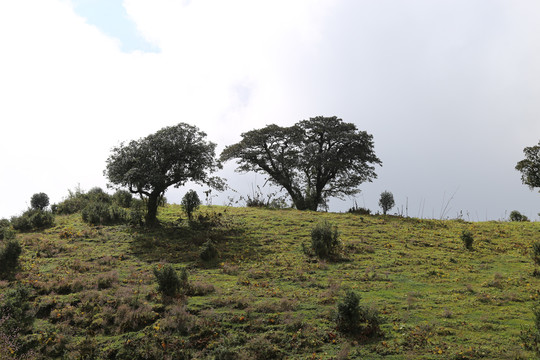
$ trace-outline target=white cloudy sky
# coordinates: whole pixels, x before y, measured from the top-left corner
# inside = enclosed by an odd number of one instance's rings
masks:
[[[455,217],[460,209],[469,220],[499,219],[515,208],[533,219],[540,210],[540,195],[522,184],[514,166],[522,157],[522,147],[538,144],[540,129],[540,3],[535,0],[274,0],[270,1],[244,0],[1,0],[0,5],[0,179],[0,217],[8,217],[25,210],[33,193],[46,192],[56,203],[78,184],[84,189],[107,185],[102,173],[111,148],[122,141],[143,137],[165,126],[186,122],[199,126],[218,147],[218,151],[240,139],[240,133],[272,123],[286,125],[318,115],[337,116],[374,135],[376,154],[384,161],[377,180],[363,186],[357,204],[376,210],[379,192],[391,190],[400,208],[408,202],[410,216],[440,217],[443,205],[454,194],[445,215]],[[263,183],[262,175],[233,173],[234,163],[227,164],[222,173],[238,194],[222,194],[214,203],[223,204],[228,196],[249,193],[252,183]],[[352,205],[352,200],[331,202],[331,210],[343,211]],[[186,188],[167,192],[169,201],[178,203]]]

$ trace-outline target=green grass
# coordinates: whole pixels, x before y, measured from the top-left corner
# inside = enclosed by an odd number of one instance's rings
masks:
[[[393,217],[225,207],[203,207],[194,215],[209,214],[189,227],[179,206],[169,205],[159,210],[162,227],[150,230],[125,226],[89,226],[82,222],[79,214],[56,217],[56,227],[41,232],[18,234],[23,247],[17,279],[0,282],[0,294],[19,281],[32,287],[32,306],[36,319],[31,330],[21,338],[21,344],[33,348],[35,358],[134,358],[164,359],[168,358],[227,359],[227,353],[241,359],[265,358],[318,359],[354,358],[383,359],[530,359],[536,355],[523,347],[519,335],[523,327],[533,325],[532,306],[537,303],[540,292],[540,278],[532,276],[534,266],[530,254],[531,243],[540,240],[540,223],[528,223],[443,221]],[[339,333],[333,319],[337,304],[348,288],[360,293],[362,305],[377,309],[382,319],[383,337],[372,339],[356,338]],[[342,258],[335,261],[322,261],[304,254],[301,244],[310,245],[310,229],[324,219],[338,226],[342,243]],[[162,262],[171,263],[178,270],[188,268],[191,290],[173,299],[161,298],[152,269]],[[208,238],[213,240],[221,256],[216,260],[205,264],[199,257],[199,251]],[[466,229],[475,236],[472,250],[466,250],[460,236]]]

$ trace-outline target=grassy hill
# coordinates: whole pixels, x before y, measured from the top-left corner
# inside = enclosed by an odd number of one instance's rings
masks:
[[[16,280],[0,282],[0,294],[5,294],[18,283],[30,285],[30,308],[35,320],[20,343],[32,348],[35,358],[186,359],[338,359],[355,358],[378,359],[534,359],[535,353],[524,348],[520,335],[521,329],[534,325],[532,306],[538,302],[540,278],[532,275],[535,269],[530,255],[532,242],[540,241],[540,223],[528,223],[443,221],[408,218],[212,206],[202,207],[195,222],[190,227],[179,206],[169,205],[160,210],[161,227],[153,230],[124,226],[90,226],[82,222],[80,214],[56,217],[56,226],[41,232],[18,234],[23,250]],[[347,335],[338,331],[334,320],[336,309],[347,289],[361,295],[361,304],[379,313],[383,336],[368,338]],[[310,230],[324,219],[338,226],[342,243],[341,260],[323,261],[305,254],[302,243],[310,247]],[[176,298],[166,299],[158,291],[153,269],[162,268],[164,263],[171,263],[176,270],[187,269],[190,285]],[[213,240],[219,251],[219,258],[209,262],[202,261],[199,254],[207,239]],[[474,235],[473,250],[466,250],[460,236],[466,229]],[[12,351],[4,346],[0,352],[9,355]]]

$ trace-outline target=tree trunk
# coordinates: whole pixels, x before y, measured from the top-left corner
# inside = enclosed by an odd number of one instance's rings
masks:
[[[159,195],[160,197],[161,192],[153,191],[148,198],[147,204],[146,225],[146,226],[151,227],[153,227],[157,225],[157,214]]]

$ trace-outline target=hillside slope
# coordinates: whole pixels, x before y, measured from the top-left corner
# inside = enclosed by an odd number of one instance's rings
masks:
[[[175,359],[180,358],[215,359],[267,359],[280,358],[303,359],[357,358],[416,359],[525,359],[534,357],[534,353],[526,350],[519,339],[522,328],[533,325],[532,306],[537,303],[540,290],[540,277],[533,277],[534,266],[530,254],[531,243],[540,240],[540,223],[528,223],[441,221],[406,218],[211,206],[200,209],[198,220],[190,227],[179,206],[169,205],[159,211],[162,227],[152,230],[124,226],[90,226],[82,222],[79,214],[56,217],[56,227],[41,232],[18,234],[23,247],[17,281],[0,281],[0,293],[5,293],[18,282],[31,286],[30,303],[35,320],[28,335],[21,337],[37,358]],[[361,295],[361,303],[378,311],[384,336],[369,339],[348,336],[337,331],[334,316],[337,304],[349,288]],[[338,226],[343,247],[342,258],[336,261],[321,261],[304,253],[301,244],[309,245],[312,226],[325,219]],[[158,293],[153,269],[161,267],[169,262],[178,270],[187,267],[190,285],[183,295],[167,300]],[[208,239],[213,240],[220,254],[218,260],[203,262],[198,255]],[[463,230],[471,231],[474,237],[473,251],[466,250],[460,238]]]

